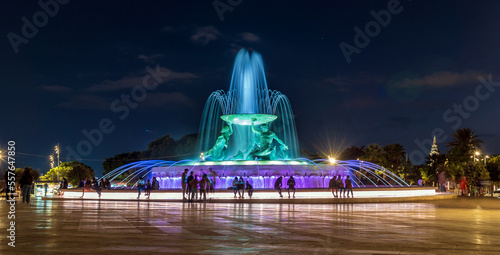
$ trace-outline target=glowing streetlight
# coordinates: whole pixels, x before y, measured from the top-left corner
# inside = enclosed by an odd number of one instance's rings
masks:
[[[55,147],[55,153],[57,154],[58,166],[60,166],[60,160],[59,158],[60,154],[59,156],[60,152],[59,149],[59,145],[58,143]]]
[[[50,164],[51,170],[54,166],[54,159],[53,155],[50,155],[49,157],[50,161]]]
[[[336,160],[332,157],[328,156],[328,160],[331,164],[335,164]]]

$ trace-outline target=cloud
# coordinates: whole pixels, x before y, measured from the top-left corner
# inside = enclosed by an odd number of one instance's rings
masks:
[[[343,102],[340,107],[342,108],[349,109],[368,109],[379,108],[383,106],[383,102],[374,98],[370,96],[366,96],[362,97],[352,98]]]
[[[358,74],[355,78],[343,76],[328,77],[320,81],[318,84],[321,87],[333,88],[335,91],[342,92],[352,92],[357,90],[361,86],[376,86],[385,81],[386,80],[380,77],[363,74]]]
[[[161,58],[165,55],[161,54],[153,54],[148,56],[143,54],[140,54],[138,57],[138,59],[142,59],[143,61],[147,63],[151,63],[155,61],[154,60],[158,58]]]
[[[39,88],[42,90],[44,90],[52,92],[68,92],[72,90],[71,88],[65,86],[55,85],[46,85]]]
[[[170,26],[166,26],[161,29],[161,30],[165,32],[170,32],[174,31],[174,28]]]
[[[136,86],[143,84],[143,80],[147,72],[143,72],[140,74],[135,74],[126,76],[118,80],[106,80],[100,83],[93,85],[86,89],[87,91],[96,92],[113,91],[117,90],[130,89]],[[167,68],[160,68],[160,73],[168,73],[168,76],[164,77],[162,84],[172,81],[179,81],[188,82],[193,79],[197,78],[197,75],[189,72],[176,72],[171,70]]]
[[[92,95],[84,94],[86,95],[78,95],[70,98],[70,100],[57,105],[56,107],[72,109],[91,109],[95,110],[110,109],[110,104],[109,100],[108,100],[103,97]]]
[[[459,73],[447,71],[441,71],[425,76],[421,78],[413,79],[408,78],[397,81],[394,85],[398,87],[424,86],[438,88],[454,86],[470,83],[477,83],[478,81],[477,77],[481,75],[487,75],[483,72],[472,70],[468,70],[462,73]]]
[[[260,37],[254,34],[249,32],[245,32],[245,33],[240,34],[240,37],[244,40],[248,42],[256,42],[260,41]]]
[[[204,27],[198,28],[196,33],[191,36],[191,40],[196,43],[198,43],[204,45],[208,44],[211,41],[213,41],[217,39],[220,34],[220,32],[213,26],[206,26],[208,27]]]
[[[174,92],[170,93],[164,92],[160,92],[156,93],[148,93],[146,100],[141,103],[141,107],[152,108],[162,108],[167,106],[176,105],[190,106],[194,105],[194,101],[181,92]]]

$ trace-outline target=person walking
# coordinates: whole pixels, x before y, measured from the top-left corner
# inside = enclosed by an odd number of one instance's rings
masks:
[[[186,195],[187,187],[187,175],[188,169],[185,169],[181,176],[181,182],[182,190],[183,200],[186,200],[186,196],[184,195]]]
[[[92,184],[92,188],[95,190],[98,195],[99,198],[101,198],[102,187],[97,177],[95,177]]]
[[[333,197],[337,197],[337,179],[334,175],[331,180],[330,178],[330,182],[328,182],[328,187],[332,193]]]
[[[350,192],[352,197],[355,197],[353,196],[352,183],[352,179],[351,181],[349,174],[346,178],[345,183],[345,189],[344,189],[347,194],[348,199],[349,197],[349,192]]]
[[[207,196],[206,188],[208,185],[209,181],[207,175],[208,174],[203,174],[202,178],[199,183],[199,186],[200,200],[204,200],[202,201],[206,202],[206,194]]]
[[[292,175],[288,180],[287,182],[288,188],[288,198],[290,198],[290,190],[293,190],[293,198],[295,198],[295,186],[296,184],[294,179]]]
[[[147,180],[145,188],[147,199],[151,198],[150,197],[151,192],[152,188],[152,184],[151,184],[150,180]]]
[[[253,191],[253,187],[247,180],[246,183],[246,187],[247,193],[250,199],[251,197],[252,199]]]
[[[277,189],[279,196],[282,198],[283,197],[281,192],[282,182],[282,176],[279,176],[275,182],[274,187],[276,191]]]
[[[236,176],[232,183],[233,190],[234,196],[235,199],[236,197],[236,195],[238,191],[238,186],[239,182],[237,177]]]
[[[338,197],[342,197],[344,194],[344,184],[342,180],[341,175],[338,175],[336,182],[337,184],[338,193]]]
[[[19,182],[22,192],[22,202],[30,203],[31,191],[31,189],[33,181],[33,177],[31,176],[30,169],[26,167],[25,167],[21,178]]]
[[[84,183],[83,188],[83,192],[81,197],[79,198],[84,198],[84,196],[85,192],[89,192],[92,188],[92,180],[91,182],[90,178],[87,178],[85,182]]]
[[[137,199],[140,199],[141,192],[145,189],[145,186],[146,184],[143,178],[144,177],[140,177],[136,185],[138,189],[138,195]]]

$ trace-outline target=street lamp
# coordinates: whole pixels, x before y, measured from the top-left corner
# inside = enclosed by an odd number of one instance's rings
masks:
[[[336,160],[332,157],[328,156],[328,159],[331,164],[335,164]]]
[[[474,157],[474,163],[477,159],[478,162],[480,160],[478,158],[476,159],[477,158],[475,157],[480,155],[480,152],[478,151],[476,151]]]
[[[54,168],[54,159],[53,155],[51,155],[49,156],[50,162],[50,167],[51,169]]]
[[[489,157],[487,154],[484,158],[484,163],[486,166],[486,162]]]
[[[59,144],[57,144],[54,149],[55,149],[55,153],[57,154],[57,162],[58,160],[57,164],[59,168],[60,165],[59,154],[60,151],[59,150]],[[57,176],[57,181],[59,181],[59,175],[58,170],[60,169],[56,170]]]

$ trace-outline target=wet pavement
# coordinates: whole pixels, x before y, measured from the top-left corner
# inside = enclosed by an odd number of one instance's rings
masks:
[[[460,198],[444,200],[410,203],[333,204],[327,205],[290,204],[223,204],[183,203],[74,200],[33,200],[31,204],[15,204],[15,248],[8,246],[9,208],[4,200],[0,204],[0,227],[3,231],[0,236],[0,254],[216,254],[435,254],[500,254],[500,199],[486,198]]]

